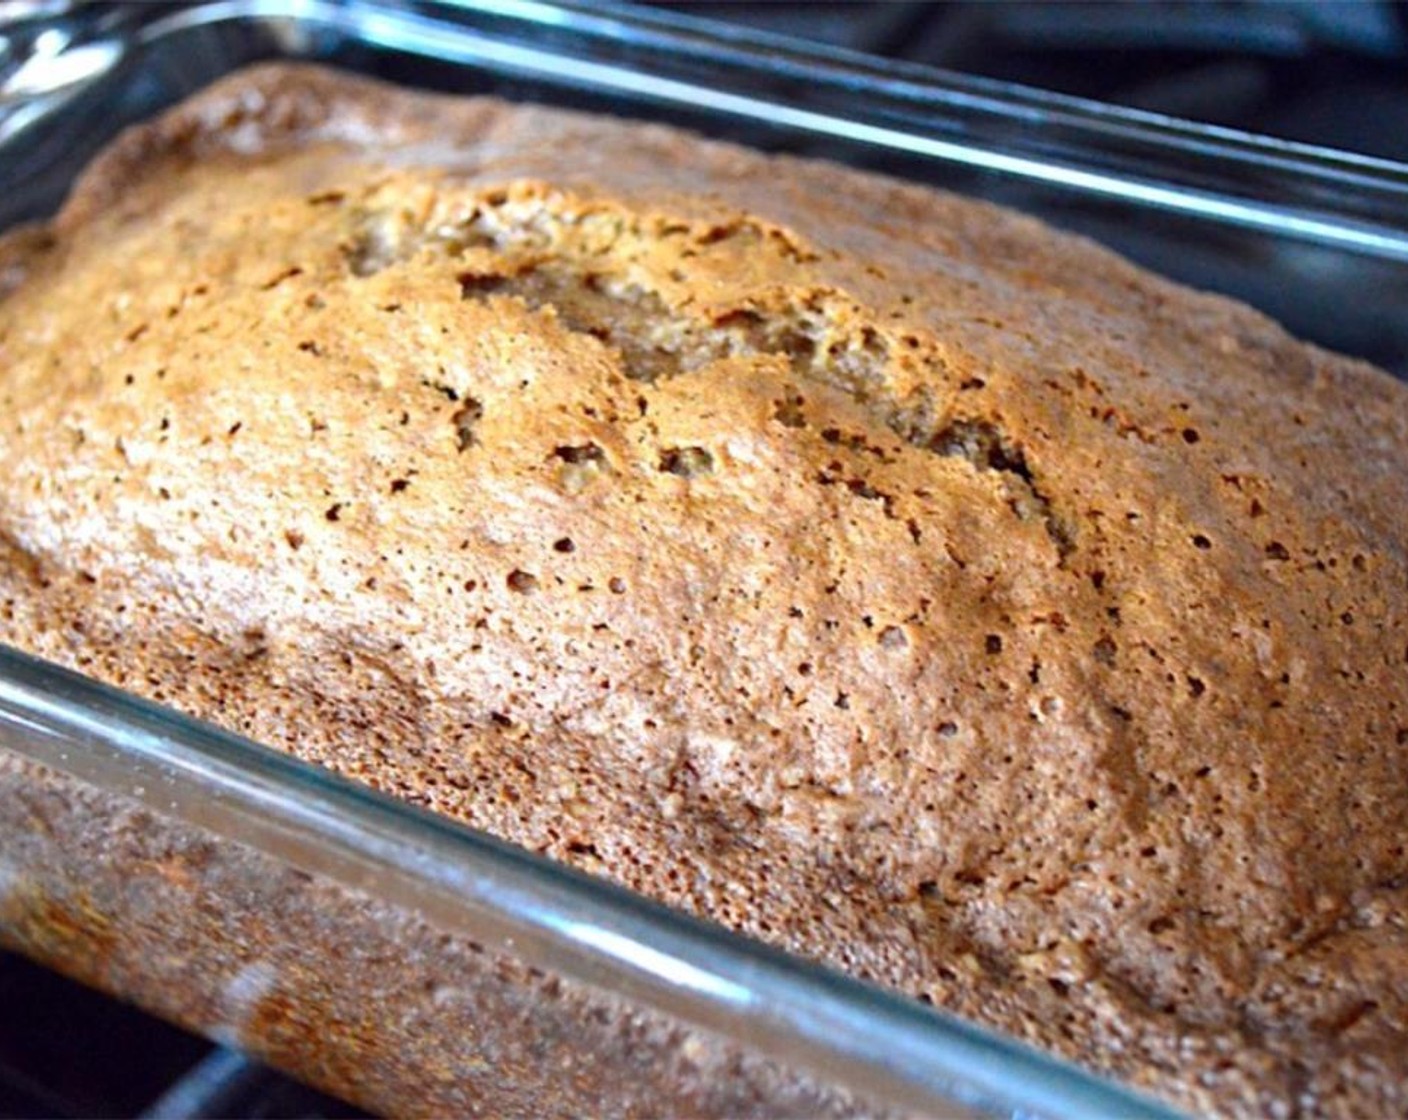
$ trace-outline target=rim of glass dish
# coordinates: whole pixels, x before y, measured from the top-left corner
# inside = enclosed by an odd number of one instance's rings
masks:
[[[113,59],[83,80],[96,83],[120,62],[124,46],[149,44],[185,28],[230,21],[290,21],[354,35],[374,45],[668,105],[685,106],[1025,180],[1151,209],[1172,212],[1391,260],[1408,260],[1408,164],[1248,133],[911,63],[895,62],[743,28],[722,26],[676,12],[567,0],[196,0],[177,8],[133,6],[128,21],[97,22],[92,38],[76,35],[74,48],[111,44]],[[581,45],[630,47],[641,56],[626,65],[608,56],[572,58],[559,45],[537,41],[555,33],[575,36]],[[679,71],[677,63],[702,60],[710,66],[709,81]],[[29,128],[45,118],[36,110]]]
[[[1056,1058],[932,1008],[801,959],[360,785],[287,755],[0,644],[0,747],[194,827],[215,833],[424,917],[437,927],[496,945],[519,959],[710,1030],[881,1104],[927,1115],[950,1115],[954,1104],[1032,1116],[1173,1119],[1176,1112]]]

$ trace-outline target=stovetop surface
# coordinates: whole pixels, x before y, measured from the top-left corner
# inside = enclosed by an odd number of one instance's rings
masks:
[[[1271,135],[1408,161],[1408,3],[1379,0],[1316,5],[1257,0],[1149,0],[1139,3],[984,1],[947,3],[693,3],[672,5],[679,10],[857,49]],[[218,1048],[8,954],[0,953],[0,1120],[12,1117],[354,1117],[362,1114],[235,1054]]]
[[[348,1105],[307,1088],[235,1052],[221,1048],[40,967],[16,955],[0,951],[0,1120],[43,1117],[77,1120],[96,1117],[142,1117],[146,1120],[194,1120],[198,1117],[319,1120],[366,1116]]]

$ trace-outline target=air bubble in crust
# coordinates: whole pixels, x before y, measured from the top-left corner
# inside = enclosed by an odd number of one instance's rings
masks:
[[[714,459],[710,452],[701,447],[692,446],[665,450],[662,454],[659,469],[685,479],[693,479],[711,474],[714,469]]]

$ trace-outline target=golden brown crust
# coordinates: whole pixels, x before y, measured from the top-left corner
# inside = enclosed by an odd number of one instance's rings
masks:
[[[943,1004],[1205,1112],[1375,1114],[1407,1106],[1408,562],[1408,391],[1377,370],[1295,342],[1254,311],[1153,278],[1095,246],[998,209],[818,163],[762,156],[667,129],[487,101],[431,98],[294,66],[238,75],[120,143],[84,180],[24,282],[0,304],[1,637],[753,934]]]

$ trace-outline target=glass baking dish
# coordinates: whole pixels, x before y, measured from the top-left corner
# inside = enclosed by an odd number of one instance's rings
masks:
[[[0,647],[0,941],[205,1033],[256,1051],[295,1074],[382,1112],[440,1114],[986,1114],[1096,1117],[1173,1115],[1139,1095],[950,1017],[685,916],[177,714]],[[0,229],[53,212],[78,169],[119,130],[249,61],[303,57],[416,86],[567,104],[679,124],[760,147],[819,155],[998,201],[1099,239],[1174,278],[1244,298],[1313,340],[1408,373],[1408,168],[698,24],[670,14],[560,3],[230,0],[181,6],[41,5],[0,47]]]

